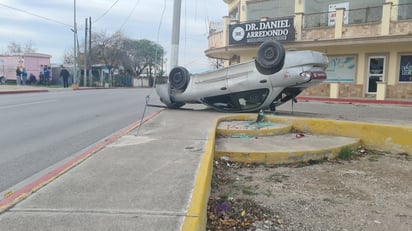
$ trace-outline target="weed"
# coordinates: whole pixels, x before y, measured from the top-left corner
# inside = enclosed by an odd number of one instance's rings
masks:
[[[251,195],[249,196],[253,195],[257,195],[259,193],[256,193],[255,189],[251,186],[245,186],[244,188],[243,186],[242,193],[246,195]]]
[[[224,198],[228,200],[228,199],[233,198],[234,194],[230,191],[226,192],[225,191]]]
[[[381,157],[377,155],[373,155],[369,157],[368,160],[371,161],[378,161],[378,158]]]
[[[272,196],[272,192],[268,189],[262,194],[268,197],[271,197]]]
[[[345,147],[341,149],[337,157],[344,160],[348,160],[352,159],[355,154],[355,152],[349,147]]]
[[[211,181],[212,187],[218,187],[219,185],[219,181],[216,175],[214,174],[212,174],[212,177]]]

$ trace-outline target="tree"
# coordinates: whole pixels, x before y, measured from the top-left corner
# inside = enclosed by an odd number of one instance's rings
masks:
[[[27,43],[23,45],[16,42],[11,42],[8,44],[7,51],[9,53],[35,53],[36,51],[36,50],[33,46],[33,45],[32,41],[28,41]]]
[[[123,48],[123,41],[125,37],[121,32],[117,32],[110,36],[107,36],[105,32],[94,34],[92,36],[92,45],[93,43],[92,51],[90,55],[91,61],[93,63],[99,64],[104,64],[110,69],[121,66],[122,62],[125,58],[126,52]]]
[[[164,50],[162,46],[152,41],[146,39],[138,40],[133,40],[129,39],[124,41],[124,47],[127,51],[127,57],[128,57],[125,68],[130,69],[137,76],[141,75],[146,68],[148,71],[149,77],[152,77],[154,71],[158,71],[162,70],[163,62]]]
[[[74,58],[73,49],[67,49],[64,51],[63,58],[63,64],[70,64],[70,65],[74,64]]]
[[[110,36],[105,33],[92,34],[92,41],[91,62],[105,64],[109,69],[122,67],[126,72],[131,73],[137,76],[141,75],[146,70],[148,70],[149,76],[152,76],[154,71],[160,70],[163,64],[163,60],[164,50],[162,46],[152,41],[146,39],[138,40],[134,40],[126,37],[121,32],[117,32]]]

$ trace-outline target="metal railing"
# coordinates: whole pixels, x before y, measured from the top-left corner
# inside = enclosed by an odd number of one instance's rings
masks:
[[[357,9],[349,10],[344,13],[348,13],[348,24],[352,24],[371,23],[380,22],[382,18],[382,6],[379,6],[375,7],[370,7]]]
[[[303,27],[305,28],[309,28],[324,27],[328,26],[328,24],[329,12],[320,12],[322,13],[306,14],[303,17]]]
[[[382,6],[378,6],[376,7],[371,7],[355,9],[345,11],[344,21],[347,24],[356,24],[369,23],[380,22],[382,18]],[[303,28],[314,28],[319,27],[334,26],[334,21],[336,16],[336,12],[320,12],[322,13],[306,14],[304,16],[304,22]]]

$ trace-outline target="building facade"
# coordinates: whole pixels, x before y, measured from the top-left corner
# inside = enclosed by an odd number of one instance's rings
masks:
[[[21,54],[0,55],[0,75],[3,75],[7,80],[11,80],[16,81],[16,70],[19,66],[19,68],[25,68],[28,74],[34,74],[38,78],[39,74],[41,70],[41,66],[46,66],[44,65],[50,66],[50,62],[51,56],[46,54],[34,53],[19,53]]]
[[[226,66],[249,60],[255,57],[257,48],[261,42],[267,39],[274,39],[279,41],[284,45],[286,50],[291,49],[303,50],[307,49],[319,51],[325,53],[329,57],[328,80],[321,84],[307,89],[299,96],[311,96],[337,98],[373,98],[378,100],[391,99],[412,100],[412,0],[342,0],[336,1],[314,0],[223,0],[228,6],[228,16],[223,17],[222,27],[210,27],[209,38],[209,49],[205,51],[207,57],[225,60]]]

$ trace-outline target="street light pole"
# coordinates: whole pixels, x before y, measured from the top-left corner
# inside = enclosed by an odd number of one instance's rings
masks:
[[[76,85],[77,81],[77,32],[76,15],[76,0],[74,0],[74,31],[73,29],[74,35],[74,47],[73,51],[74,59],[74,66],[73,81],[73,85]]]
[[[176,67],[178,64],[179,47],[180,31],[180,27],[181,7],[181,0],[174,0],[173,16],[172,33],[172,37],[171,58],[170,63],[171,67],[170,68]]]

